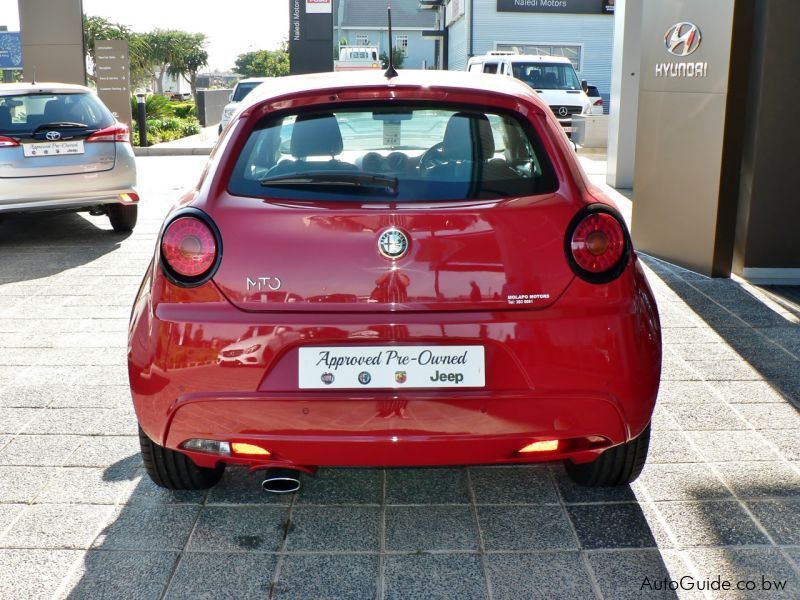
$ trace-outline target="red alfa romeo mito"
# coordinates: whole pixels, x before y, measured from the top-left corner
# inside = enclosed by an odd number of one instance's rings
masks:
[[[145,467],[156,484],[177,490],[214,486],[227,464],[267,470],[265,488],[274,491],[296,490],[299,471],[313,472],[317,466],[414,466],[522,463],[564,459],[568,474],[581,485],[622,485],[636,479],[645,461],[661,366],[661,338],[657,308],[623,221],[612,202],[588,182],[558,121],[533,90],[513,79],[443,71],[404,71],[392,78],[375,72],[288,77],[253,92],[216,147],[196,189],[182,198],[168,215],[133,308],[129,337],[129,372]]]

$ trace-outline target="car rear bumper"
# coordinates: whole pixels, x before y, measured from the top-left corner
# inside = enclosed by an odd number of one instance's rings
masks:
[[[661,340],[656,305],[639,266],[631,266],[616,282],[600,287],[576,279],[554,306],[540,310],[510,310],[505,312],[354,314],[247,313],[218,300],[213,283],[190,291],[173,288],[155,273],[147,276],[133,311],[129,347],[129,370],[133,399],[140,425],[151,439],[174,450],[193,438],[256,443],[270,450],[272,463],[261,458],[235,458],[186,452],[206,467],[220,461],[247,464],[253,468],[277,464],[316,466],[404,466],[507,463],[567,458],[583,463],[610,446],[628,441],[642,432],[650,421],[657,393],[661,366]],[[482,389],[298,390],[298,348],[309,345],[388,344],[482,344],[486,354],[486,387]],[[216,360],[223,348],[255,333],[271,341],[260,365],[221,366]],[[518,451],[529,443],[553,439],[562,440],[561,449],[555,453],[521,455]]]
[[[353,394],[272,394],[190,395],[180,398],[170,409],[166,446],[175,448],[188,439],[196,438],[256,444],[271,451],[270,460],[296,465],[357,466],[426,466],[528,462],[542,458],[517,452],[534,441],[561,439],[563,451],[548,454],[545,458],[583,457],[588,461],[595,453],[627,439],[627,429],[617,401],[611,397],[563,394],[540,394],[519,392],[489,393],[451,393]],[[191,454],[200,465],[213,466],[221,457]],[[228,461],[252,465],[265,463],[262,457],[248,458],[236,457]]]
[[[112,190],[104,190],[66,195],[61,194],[45,196],[8,198],[0,198],[0,213],[57,210],[76,210],[109,204],[125,203],[130,204],[138,202],[138,196],[136,190],[132,187]]]

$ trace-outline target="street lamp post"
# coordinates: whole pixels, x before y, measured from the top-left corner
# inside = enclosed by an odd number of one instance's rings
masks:
[[[147,136],[146,113],[146,93],[143,91],[137,91],[136,93],[138,113],[137,117],[139,132],[139,147],[147,147]]]

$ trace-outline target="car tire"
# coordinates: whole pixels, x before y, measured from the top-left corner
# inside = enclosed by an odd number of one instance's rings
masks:
[[[114,231],[123,232],[129,232],[133,230],[137,222],[138,216],[138,206],[134,204],[133,205],[113,204],[108,206],[108,216],[112,227]]]
[[[629,484],[636,480],[640,474],[645,464],[649,446],[651,428],[649,424],[640,435],[629,442],[608,449],[592,462],[583,464],[577,464],[567,461],[565,467],[568,475],[577,484],[589,487],[598,487],[619,486]]]
[[[205,468],[197,466],[190,458],[179,452],[161,446],[155,443],[139,428],[139,437],[142,456],[145,469],[149,476],[156,485],[172,490],[199,490],[211,488],[220,480],[224,471],[224,464],[220,464],[217,468]]]

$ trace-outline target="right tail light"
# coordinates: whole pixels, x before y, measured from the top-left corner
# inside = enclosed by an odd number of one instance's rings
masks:
[[[160,243],[160,254],[162,269],[172,282],[183,287],[193,287],[203,284],[213,276],[221,260],[221,238],[216,227],[208,216],[200,210],[191,208],[181,210],[170,219],[163,230]]]
[[[572,220],[568,229],[565,248],[568,260],[573,270],[582,279],[595,283],[607,283],[620,275],[627,264],[631,245],[627,230],[620,216],[604,205],[594,205],[582,211]]]

